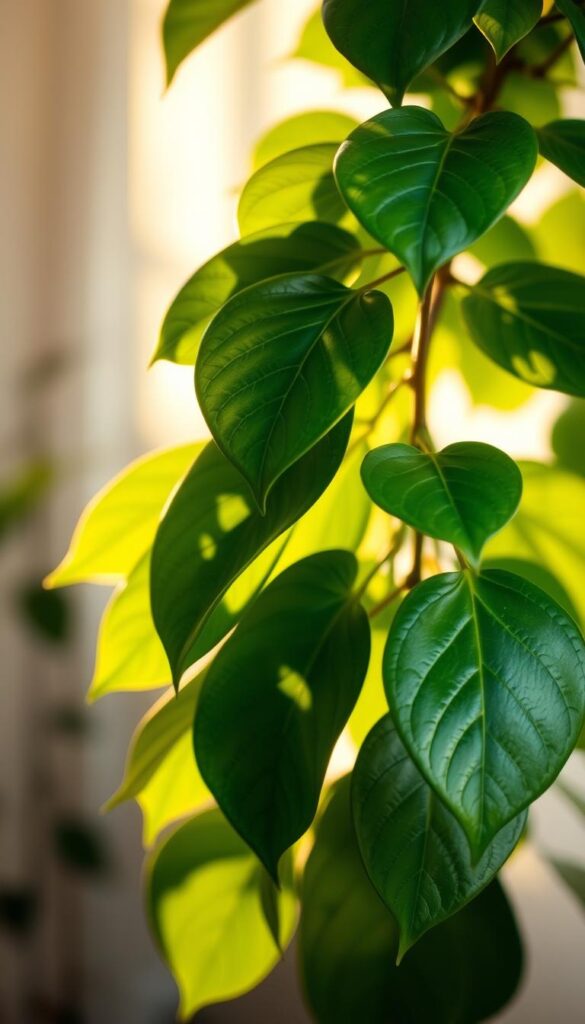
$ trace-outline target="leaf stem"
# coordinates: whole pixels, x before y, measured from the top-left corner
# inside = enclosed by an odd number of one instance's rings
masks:
[[[403,523],[397,531],[389,549],[382,559],[378,562],[366,576],[357,590],[354,595],[356,599],[361,598],[366,591],[370,583],[384,565],[396,555],[402,545],[405,531],[405,527]]]
[[[357,291],[362,292],[369,291],[386,282],[404,273],[406,268],[402,267],[399,267],[394,270],[378,278],[371,281],[360,287]]]
[[[397,599],[404,590],[407,584],[402,583],[387,595],[382,601],[369,611],[368,616],[370,620],[377,616]]]

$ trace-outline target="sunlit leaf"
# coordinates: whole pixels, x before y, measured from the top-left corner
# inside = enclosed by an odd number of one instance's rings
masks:
[[[335,165],[336,179],[348,205],[371,235],[386,246],[408,268],[419,293],[423,294],[432,275],[440,266],[473,243],[497,221],[525,185],[533,171],[537,154],[536,138],[530,125],[518,116],[505,111],[489,113],[475,119],[464,129],[450,135],[434,114],[419,107],[412,106],[380,114],[356,129],[338,152]]]
[[[245,481],[213,443],[206,447],[175,496],[159,528],[153,549],[151,583],[151,599],[154,621],[172,667],[175,686],[191,663],[192,650],[212,612],[230,586],[263,550],[303,515],[323,493],[341,464],[351,428],[352,416],[348,415],[334,430],[284,474],[271,493],[265,516],[259,514]]]
[[[351,235],[330,224],[311,223],[274,226],[262,232],[243,238],[215,256],[196,272],[182,288],[169,308],[162,326],[159,343],[152,361],[166,359],[183,364],[194,364],[205,329],[222,306],[229,298],[251,285],[280,274],[313,270],[325,272],[330,276],[342,280],[359,264],[359,244]]]
[[[248,5],[252,0],[169,0],[163,23],[163,41],[166,60],[167,84],[171,83],[177,69],[184,59],[221,25],[234,14]]]
[[[294,115],[280,122],[266,132],[257,143],[253,155],[254,168],[257,169],[289,151],[307,146],[334,142],[339,145],[357,125],[356,120],[346,114],[335,111],[321,110],[313,110]]]
[[[514,995],[522,972],[522,949],[513,914],[499,885],[494,883],[459,913],[428,933],[407,955],[398,969],[395,965],[399,941],[397,925],[371,885],[361,861],[350,812],[348,776],[337,784],[318,824],[315,845],[307,863],[303,880],[299,948],[301,974],[306,997],[319,1024],[348,1024],[367,1020],[367,1024],[466,1024],[490,1018]]]
[[[354,291],[324,276],[290,274],[256,285],[233,298],[214,319],[204,337],[196,366],[196,389],[201,409],[219,447],[247,479],[262,510],[268,493],[284,471],[324,436],[353,405],[384,361],[391,343],[393,331],[392,306],[383,293]]]
[[[384,678],[388,700],[402,739],[420,771],[457,818],[468,836],[475,862],[480,858],[496,834],[544,791],[556,778],[578,740],[585,710],[585,644],[572,619],[542,591],[519,576],[492,569],[475,578],[470,572],[437,575],[421,583],[403,602],[392,625],[384,660]]]
[[[365,87],[372,86],[372,82],[358,71],[333,45],[325,30],[321,14],[321,4],[309,18],[303,27],[299,41],[291,56],[293,58],[302,59],[336,72],[340,75],[341,81],[345,88]]]
[[[370,631],[366,613],[351,595],[357,572],[356,558],[347,551],[329,551],[307,558],[286,570],[263,592],[217,655],[206,676],[195,717],[195,751],[202,776],[227,817],[265,865],[276,882],[280,857],[309,827],[314,817],[330,756],[357,700],[367,669],[370,651]]]
[[[414,78],[464,35],[480,5],[481,0],[443,0],[440,6],[433,0],[370,0],[366,5],[360,0],[323,0],[323,18],[326,29],[335,46],[351,63],[379,85],[394,106],[400,106],[405,92]],[[405,30],[405,25],[410,25],[410,30]]]
[[[74,533],[69,550],[61,563],[46,579],[45,584],[50,587],[82,582],[115,583],[128,576],[152,543],[162,511],[174,487],[178,485],[203,446],[199,444],[189,444],[153,453],[138,459],[121,472],[92,499],[83,513]]]
[[[390,444],[375,449],[366,456],[362,469],[362,478],[370,497],[385,511],[425,534],[453,544],[476,565],[485,543],[509,521],[517,509],[522,491],[522,478],[517,465],[504,453],[489,445],[475,442],[460,442],[450,445],[438,453],[427,453],[407,444]]]
[[[499,62],[515,44],[532,30],[539,20],[542,13],[542,0],[485,0],[474,20],[477,26],[489,41],[496,55]]]
[[[459,910],[491,882],[518,842],[526,822],[526,812],[522,813],[495,836],[478,863],[472,864],[468,841],[463,829],[426,782],[405,750],[390,716],[386,715],[374,728],[361,748],[353,774],[352,793],[353,816],[359,845],[366,869],[380,896],[397,921],[400,931],[399,960],[428,931]]]
[[[506,263],[489,271],[463,301],[463,312],[472,339],[484,353],[509,372],[530,384],[579,396],[585,396],[585,278],[560,269],[531,262],[527,263]]]
[[[204,1006],[239,996],[259,983],[276,965],[280,954],[265,916],[262,898],[262,866],[216,809],[185,822],[154,852],[148,864],[146,882],[146,905],[153,932],[163,956],[174,976],[180,991],[180,1015],[184,1021]],[[280,947],[285,950],[291,939],[295,922],[295,900],[290,884],[285,884],[278,897]]]

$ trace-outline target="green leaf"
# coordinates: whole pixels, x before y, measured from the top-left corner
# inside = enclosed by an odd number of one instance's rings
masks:
[[[480,5],[480,0],[445,0],[439,5],[433,0],[371,0],[365,5],[362,0],[323,0],[323,18],[326,30],[334,45],[352,64],[380,86],[393,106],[400,106],[405,92],[413,79],[452,46],[466,33]]]
[[[279,858],[311,826],[332,751],[356,703],[367,669],[370,652],[370,634],[367,614],[351,595],[358,569],[354,555],[344,551],[328,551],[309,557],[284,571],[258,598],[210,666],[195,715],[195,750],[201,774],[229,821],[258,856],[277,883]]]
[[[312,506],[331,481],[342,461],[351,429],[352,416],[348,415],[319,444],[287,471],[272,491],[264,517],[260,515],[240,474],[225,458],[213,443],[206,447],[175,496],[159,528],[153,548],[151,578],[151,599],[154,622],[170,662],[176,687],[185,670],[193,663],[193,648],[214,609],[228,589],[254,559]]]
[[[82,515],[74,533],[69,550],[61,563],[44,581],[47,587],[63,586],[81,582],[104,583],[116,583],[128,576],[151,545],[165,504],[174,487],[178,484],[201,450],[202,444],[189,444],[153,453],[136,460],[120,473],[91,500]]]
[[[353,774],[352,793],[353,814],[360,851],[371,881],[398,923],[400,931],[398,962],[423,934],[459,910],[491,882],[517,844],[526,823],[526,813],[520,814],[496,835],[477,864],[472,866],[467,838],[460,825],[438,798],[409,757],[399,737],[390,715],[386,715],[372,730],[361,749]]]
[[[463,313],[473,341],[484,353],[509,372],[532,385],[579,396],[585,396],[585,278],[564,270],[531,262],[503,264],[489,271],[463,301]]]
[[[461,550],[474,565],[478,564],[484,544],[511,519],[518,507],[522,491],[522,478],[517,465],[501,451],[487,444],[472,442],[462,442],[450,445],[438,453],[426,453],[408,444],[388,444],[371,451],[365,458],[362,469],[363,482],[371,498],[385,511],[425,534],[451,543]]]
[[[270,489],[284,472],[326,434],[353,405],[383,363],[393,336],[392,306],[384,293],[354,291],[328,278],[311,275],[288,275],[252,287],[230,301],[212,322],[202,342],[195,373],[197,395],[203,415],[219,447],[246,478],[263,512]]]
[[[161,952],[174,976],[180,991],[180,1016],[185,1021],[204,1006],[239,996],[257,985],[275,967],[280,955],[264,913],[262,873],[263,869],[241,840],[215,809],[185,822],[156,850],[148,862],[146,882],[146,906],[152,929]],[[287,883],[278,895],[280,945],[283,950],[291,939],[295,923],[295,902],[291,886]]]
[[[129,575],[127,582],[120,584],[110,600],[103,615],[98,636],[96,662],[88,699],[93,701],[113,692],[150,690],[169,685],[171,681],[168,661],[154,626],[150,606],[149,576],[150,572],[150,551],[139,562]]]
[[[171,823],[199,809],[211,797],[198,771],[193,749],[192,734],[193,719],[204,676],[201,672],[197,677],[184,686],[177,695],[171,692],[164,695],[141,720],[132,738],[122,783],[104,807],[109,811],[134,798],[140,804],[144,817],[143,838],[145,846],[151,846],[161,831]]]
[[[555,858],[551,858],[549,862],[560,876],[565,884],[569,887],[585,909],[585,868],[581,865],[565,860]]]
[[[580,185],[585,188],[585,121],[578,119],[561,119],[548,124],[537,130],[537,135],[541,154]]]
[[[398,928],[371,885],[361,861],[350,813],[348,776],[336,785],[318,825],[315,845],[307,863],[303,880],[299,948],[302,979],[307,1000],[319,1024],[354,1024],[359,1021],[377,1024],[467,1024],[491,1017],[503,1007],[516,990],[522,970],[522,950],[513,915],[500,886],[495,882],[459,913],[428,933],[397,968]]]
[[[585,233],[585,206],[581,190],[575,187],[547,208],[536,223],[531,226],[531,235],[536,244],[540,260],[580,274],[583,267],[583,252],[582,239]]]
[[[492,569],[500,569],[525,578],[547,594],[568,613],[575,622],[579,623],[579,614],[575,606],[565,588],[553,574],[548,569],[541,565],[521,558],[512,558],[491,558],[483,561],[482,566],[483,570]]]
[[[575,35],[582,59],[585,61],[585,12],[580,4],[576,3],[575,0],[555,0],[556,6],[568,19]]]
[[[325,143],[335,143],[340,144],[357,125],[356,120],[346,114],[335,111],[313,110],[294,115],[275,125],[262,136],[256,145],[253,155],[254,170],[295,149]]]
[[[469,572],[444,574],[430,578],[413,590],[399,609],[390,632],[384,662],[384,679],[388,700],[404,744],[425,778],[455,815],[468,837],[475,862],[481,857],[498,831],[545,791],[554,780],[574,748],[582,726],[585,709],[585,645],[571,618],[544,593],[526,580],[499,570],[490,570],[476,578]]]
[[[318,223],[295,224],[273,227],[242,239],[215,256],[196,272],[180,290],[165,316],[158,345],[152,361],[164,359],[187,365],[194,364],[205,329],[227,300],[249,286],[281,274],[315,270],[343,280],[360,262],[360,249],[357,240],[334,225]]]
[[[585,478],[585,400],[573,400],[563,411],[554,424],[551,437],[552,448],[556,457],[558,465]]]
[[[167,85],[170,85],[179,66],[189,54],[229,18],[249,4],[252,0],[170,0],[164,17],[162,33],[166,63]]]
[[[423,294],[433,273],[451,258],[472,244],[496,222],[520,192],[532,173],[537,155],[536,137],[530,125],[517,115],[506,112],[489,113],[475,119],[464,129],[450,135],[435,114],[412,105],[404,109],[383,112],[354,131],[338,152],[335,169],[338,185],[349,207],[369,233],[387,247],[408,268],[419,293]]]
[[[338,145],[334,142],[307,146],[282,154],[255,172],[244,187],[238,207],[238,221],[241,234],[247,235],[292,222],[317,221],[347,227],[354,223],[338,190],[333,173],[333,162]]]
[[[557,578],[579,612],[581,626],[585,625],[585,591],[582,584],[585,573],[585,532],[583,528],[583,509],[585,505],[585,480],[568,472],[540,464],[527,462],[520,464],[524,482],[522,502],[516,517],[497,537],[493,538],[486,550],[486,558],[513,558],[536,562],[541,565]]]
[[[514,45],[531,31],[539,21],[542,14],[542,0],[485,0],[480,10],[474,19],[475,23],[491,45],[499,63]]]
[[[321,15],[320,5],[308,19],[303,27],[299,41],[291,57],[308,61],[336,72],[340,77],[342,85],[346,88],[360,88],[372,86],[372,82],[352,66],[335,48],[326,33]]]

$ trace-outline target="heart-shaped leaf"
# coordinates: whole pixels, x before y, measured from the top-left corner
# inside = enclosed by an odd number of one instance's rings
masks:
[[[342,280],[359,264],[360,248],[356,239],[333,225],[314,222],[277,226],[242,239],[215,256],[196,272],[178,293],[165,316],[158,345],[153,360],[165,359],[187,365],[195,363],[203,333],[215,315],[229,298],[251,285],[281,274],[314,270],[327,273],[331,277]]]
[[[264,517],[260,515],[240,474],[213,443],[206,447],[174,497],[158,530],[153,548],[151,572],[151,599],[154,622],[168,657],[176,686],[187,668],[211,648],[202,642],[205,626],[223,595],[254,559],[313,505],[334,477],[343,459],[351,429],[351,413],[314,448],[283,475],[270,496]],[[212,641],[216,644],[221,637],[216,635]]]
[[[537,263],[505,263],[490,270],[463,301],[463,311],[472,339],[485,354],[509,372],[530,384],[578,396],[585,396],[585,278],[571,272]]]
[[[333,172],[333,162],[338,146],[334,142],[307,146],[284,153],[256,171],[243,189],[238,208],[238,222],[242,236],[287,223],[309,221],[316,221],[345,226],[353,222],[337,187]]]
[[[353,291],[329,278],[312,275],[287,275],[251,287],[229,301],[211,324],[203,339],[196,367],[196,388],[201,409],[218,445],[249,482],[260,507],[264,510],[267,494],[284,471],[318,441],[350,409],[387,356],[393,333],[392,307],[386,295],[380,292]]]
[[[357,559],[347,551],[328,551],[307,558],[286,570],[267,587],[244,617],[207,672],[195,716],[194,745],[201,774],[226,816],[264,864],[276,882],[280,857],[308,829],[314,816],[332,750],[357,700],[367,669],[370,651],[370,634],[367,614],[351,594],[357,573]]]
[[[490,43],[499,62],[514,45],[531,31],[540,19],[542,12],[542,0],[484,0],[480,10],[474,19],[477,26]]]
[[[279,950],[287,947],[294,931],[296,915],[295,898],[290,873],[276,899],[278,915],[278,945],[265,914],[265,872],[257,860],[217,810],[212,810],[182,823],[155,851],[147,863],[145,894],[147,912],[157,944],[179,987],[181,1019],[186,1020],[206,1005],[239,996],[259,983],[279,961]]]
[[[289,117],[269,129],[256,144],[253,155],[254,168],[257,169],[285,153],[298,148],[336,142],[338,146],[357,125],[357,120],[337,111],[319,110],[310,110]]]
[[[335,166],[336,179],[347,204],[370,234],[381,242],[406,265],[420,294],[424,293],[432,274],[452,257],[469,246],[494,224],[520,192],[532,173],[537,155],[536,135],[530,125],[518,115],[507,112],[489,113],[475,119],[465,128],[451,135],[435,114],[417,106],[381,113],[355,130],[338,151]],[[442,16],[442,6],[435,5],[438,17]]]
[[[472,442],[451,444],[439,453],[425,453],[410,445],[397,443],[383,446],[368,453],[362,467],[362,480],[372,500],[387,512],[427,535],[450,542],[462,551],[476,565],[486,541],[509,521],[518,507],[522,491],[522,478],[517,465],[501,451],[487,444]]]
[[[400,106],[405,92],[413,79],[453,45],[469,29],[472,19],[481,4],[481,0],[442,0],[441,5],[433,0],[359,0],[323,0],[323,20],[328,34],[335,46],[352,64],[380,86],[393,106]]]
[[[163,41],[166,61],[167,85],[171,83],[177,69],[184,59],[221,25],[237,12],[247,6],[253,0],[169,0],[163,23]]]
[[[585,645],[572,619],[541,590],[511,573],[492,569],[475,578],[471,572],[438,575],[417,586],[401,606],[391,627],[384,659],[384,681],[390,707],[405,746],[419,769],[464,827],[476,862],[499,831],[550,786],[573,750],[581,729],[585,707]]]
[[[541,154],[581,186],[585,188],[585,121],[578,119],[562,119],[550,123],[536,130]]]
[[[522,947],[511,909],[499,884],[495,882],[462,910],[425,935],[397,968],[395,964],[399,941],[397,924],[372,887],[360,857],[350,811],[349,775],[335,785],[316,828],[316,841],[305,868],[302,885],[302,909],[299,938],[300,966],[305,994],[319,1024],[353,1024],[360,1021],[374,1024],[468,1024],[492,1018],[514,994],[522,972]]]
[[[526,811],[515,818],[496,835],[477,864],[473,867],[467,838],[461,826],[424,779],[404,748],[390,715],[386,715],[371,731],[360,751],[353,774],[352,793],[353,814],[360,851],[371,881],[397,921],[400,931],[399,961],[423,934],[459,910],[482,890],[495,876],[518,842],[526,821]]]

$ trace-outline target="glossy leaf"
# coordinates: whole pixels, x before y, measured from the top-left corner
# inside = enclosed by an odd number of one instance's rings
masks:
[[[323,110],[310,110],[290,117],[276,124],[263,135],[256,145],[253,156],[254,168],[257,169],[285,153],[298,148],[325,143],[341,143],[345,138],[357,125],[356,120],[346,114],[335,111]]]
[[[581,627],[585,626],[585,592],[583,586],[585,575],[585,532],[583,528],[583,510],[585,506],[585,481],[572,473],[549,466],[526,462],[520,464],[524,482],[523,495],[519,511],[510,524],[488,544],[485,554],[486,558],[518,558],[536,562],[555,576],[568,594],[573,605],[578,609]]]
[[[425,534],[454,544],[473,564],[477,564],[486,541],[509,521],[518,507],[522,491],[522,478],[517,465],[504,453],[489,445],[473,442],[462,442],[450,445],[438,453],[425,453],[410,445],[402,444],[385,445],[370,452],[363,463],[362,476],[366,488],[372,499],[383,509]]]
[[[542,0],[484,0],[480,10],[474,20],[477,26],[490,43],[499,62],[514,45],[531,31],[539,21],[542,14]]]
[[[202,343],[196,368],[196,390],[201,409],[219,447],[247,479],[262,511],[270,490],[283,472],[319,441],[352,406],[384,361],[392,339],[393,321],[391,302],[380,292],[355,292],[328,278],[312,275],[287,275],[252,287],[231,300],[214,319]]]
[[[475,863],[479,860],[496,834],[553,783],[573,749],[582,727],[585,708],[585,644],[571,618],[541,590],[515,575],[493,569],[476,578],[470,573],[449,573],[433,577],[417,587],[402,604],[391,628],[384,660],[384,678],[389,704],[405,746],[426,779],[456,816],[468,836]]]
[[[359,265],[359,244],[351,235],[330,224],[310,223],[277,226],[242,239],[215,256],[196,272],[182,288],[169,308],[162,326],[159,343],[152,361],[164,359],[187,365],[194,364],[205,329],[227,300],[249,286],[281,274],[314,270],[326,272],[329,276],[343,280],[351,270]]]
[[[439,7],[434,0],[370,0],[366,5],[360,0],[323,0],[323,18],[326,29],[334,45],[351,63],[379,85],[393,106],[400,106],[405,92],[413,79],[461,38],[469,28],[473,17],[480,5],[480,0],[444,0]]]
[[[45,585],[51,587],[83,582],[104,583],[116,583],[128,576],[151,545],[165,504],[173,488],[177,486],[201,450],[203,445],[191,444],[168,449],[145,456],[130,464],[95,496],[84,511],[74,533],[69,550],[61,563],[45,580]]]
[[[314,817],[330,756],[357,700],[367,669],[370,651],[370,631],[366,613],[351,595],[357,572],[356,558],[347,551],[327,551],[304,560],[288,568],[258,598],[208,670],[195,717],[195,750],[201,774],[229,821],[259,857],[277,883],[280,856],[305,833]]]
[[[188,55],[229,18],[249,4],[252,0],[169,0],[163,23],[163,42],[166,61],[167,85],[171,83],[178,67]]]
[[[566,271],[536,263],[509,263],[494,268],[488,272],[463,301],[463,311],[472,339],[484,353],[509,372],[530,384],[579,396],[585,396],[585,278]]]
[[[518,116],[507,112],[489,113],[475,119],[465,128],[452,134],[446,131],[438,117],[429,111],[414,106],[381,113],[354,131],[338,152],[335,169],[338,185],[349,207],[369,233],[387,247],[408,268],[419,293],[423,294],[433,273],[451,258],[472,244],[498,220],[525,185],[533,170],[537,154],[536,138],[530,125]]]
[[[98,637],[95,669],[88,696],[89,700],[96,700],[111,692],[138,691],[160,688],[171,683],[168,661],[154,626],[150,606],[150,551],[139,562],[129,575],[127,582],[121,584],[110,600],[101,621]]]
[[[491,882],[518,842],[526,822],[526,813],[522,813],[496,835],[477,864],[472,864],[467,838],[459,823],[439,799],[408,755],[390,716],[386,715],[374,728],[361,748],[353,774],[352,807],[358,842],[367,872],[378,893],[397,921],[400,931],[399,961],[423,934],[459,910]]]
[[[143,843],[150,847],[163,829],[176,820],[199,809],[211,797],[198,771],[192,744],[192,729],[195,710],[204,677],[202,673],[181,689],[177,695],[170,693],[165,694],[142,719],[134,733],[130,746],[123,780],[119,788],[107,803],[105,809],[109,811],[132,799],[137,799],[143,814]]]
[[[275,967],[280,955],[264,913],[262,867],[217,810],[211,810],[184,823],[154,852],[147,866],[146,905],[152,929],[161,952],[174,976],[180,991],[180,1016],[185,1021],[204,1006],[241,995],[259,983]],[[295,920],[295,901],[290,885],[285,885],[278,896],[280,946],[284,950],[292,937]]]
[[[272,491],[264,517],[259,514],[244,480],[213,443],[207,446],[175,496],[159,528],[153,549],[151,579],[151,599],[154,622],[170,662],[176,686],[184,672],[195,660],[194,647],[214,609],[228,589],[258,555],[305,513],[323,493],[341,464],[351,429],[351,416],[348,416],[315,447],[285,474]]]
[[[538,129],[537,133],[540,151],[543,156],[558,167],[581,186],[585,188],[585,121],[578,119],[565,119],[552,122]]]
[[[247,235],[280,225],[295,222],[314,221],[347,226],[351,221],[347,208],[338,190],[333,173],[333,162],[338,146],[333,142],[307,146],[284,153],[256,171],[243,189],[238,208],[238,222],[242,236]]]
[[[585,62],[585,12],[580,4],[572,0],[555,0],[557,8],[564,14],[569,21],[573,30],[582,58]]]
[[[398,944],[398,928],[369,881],[358,850],[350,812],[348,776],[335,787],[317,827],[316,842],[306,866],[303,880],[299,948],[302,981],[308,1002],[319,1024],[350,1024],[367,1020],[368,1024],[467,1024],[492,1017],[512,997],[522,972],[522,949],[512,913],[500,886],[494,883],[459,913],[428,933],[407,955],[399,968],[395,966]]]

